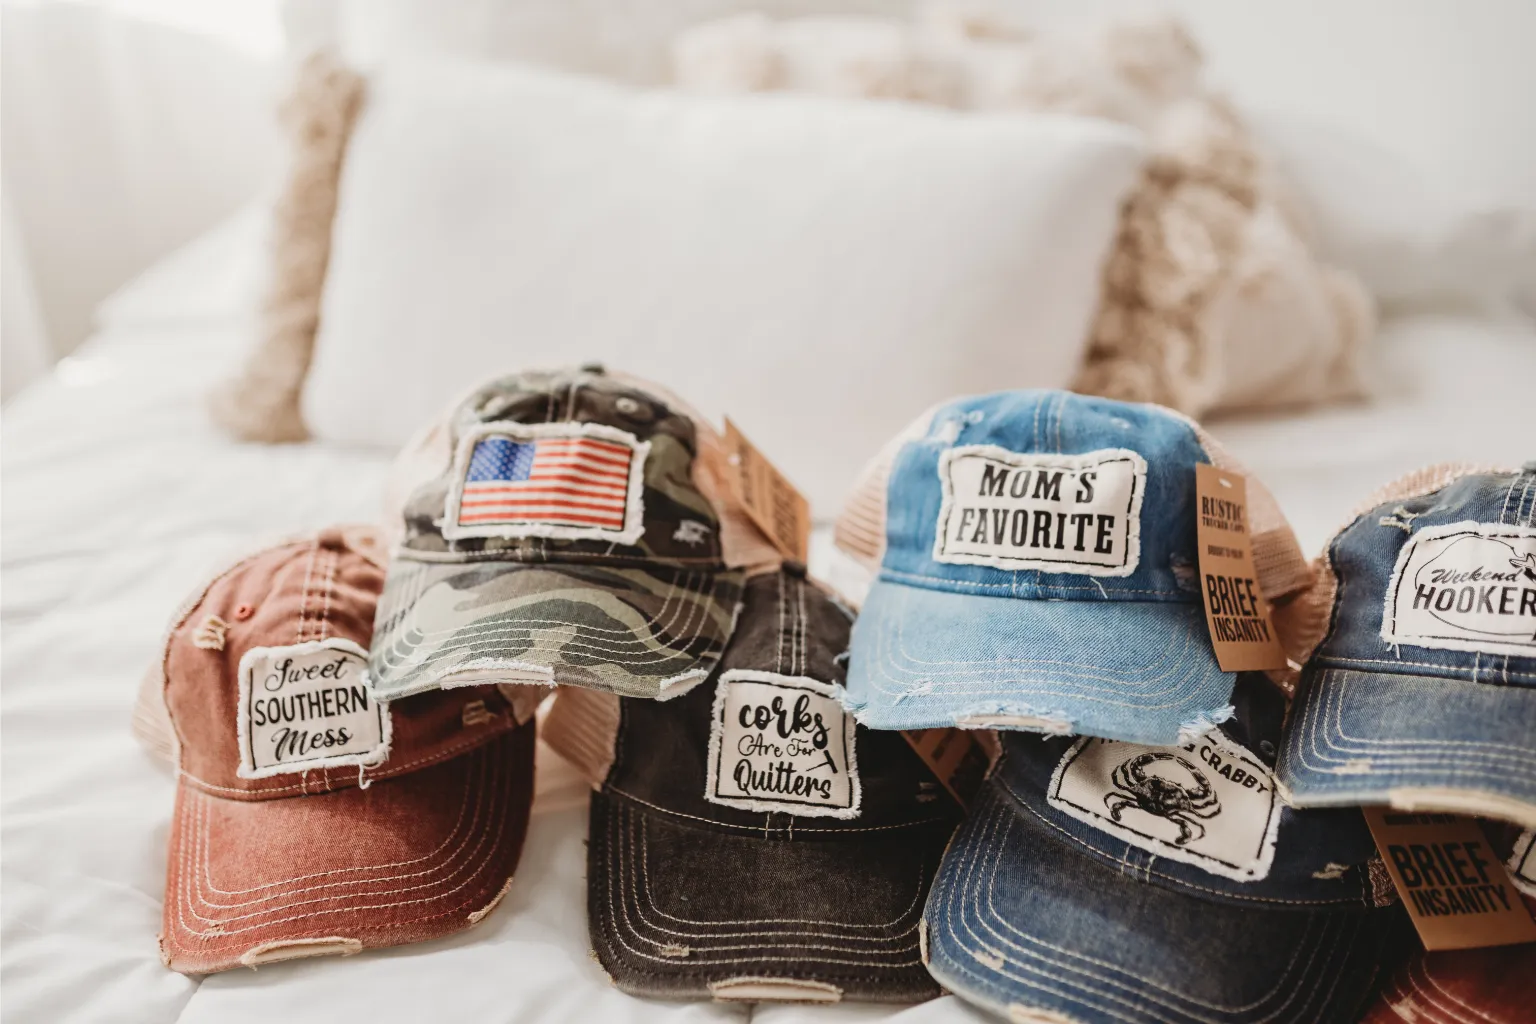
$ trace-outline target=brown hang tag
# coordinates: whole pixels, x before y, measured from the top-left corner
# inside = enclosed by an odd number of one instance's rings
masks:
[[[1286,669],[1289,663],[1272,625],[1271,608],[1260,590],[1247,521],[1246,477],[1205,464],[1196,464],[1198,558],[1202,594],[1210,636],[1220,669],[1227,672]]]
[[[809,504],[800,492],[754,447],[730,419],[725,419],[725,442],[729,461],[733,468],[732,478],[734,490],[749,516],[786,558],[804,563],[807,559],[811,524]]]
[[[1437,950],[1507,945],[1536,941],[1536,924],[1475,819],[1449,814],[1404,812],[1383,807],[1362,808],[1388,871],[1426,949]]]
[[[904,731],[902,736],[928,767],[937,779],[964,809],[968,809],[989,768],[991,758],[972,732],[955,728],[935,728],[926,730]]]

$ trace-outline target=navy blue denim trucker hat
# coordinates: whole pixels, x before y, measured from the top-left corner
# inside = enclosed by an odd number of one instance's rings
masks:
[[[1380,490],[1331,540],[1319,562],[1317,588],[1308,598],[1314,652],[1306,659],[1279,769],[1281,782],[1297,806],[1373,804],[1474,814],[1536,827],[1536,460],[1517,470],[1448,466],[1428,467]]]
[[[1358,808],[1297,811],[1279,801],[1271,769],[1284,713],[1284,696],[1259,674],[1244,673],[1233,694],[1236,714],[1216,730],[1178,746],[1151,746],[1103,739],[1002,735],[1003,753],[968,819],[947,849],[924,916],[925,960],[940,983],[962,998],[1020,1023],[1329,1024],[1354,1021],[1381,973],[1405,953],[1413,935]]]
[[[594,955],[617,987],[629,994],[662,998],[830,1003],[839,1001],[918,1002],[940,994],[920,960],[919,921],[942,851],[962,816],[960,807],[900,734],[859,728],[840,706],[841,656],[846,650],[851,615],[801,573],[789,569],[748,578],[742,615],[719,669],[694,691],[665,702],[565,687],[545,720],[545,741],[581,768],[593,784],[588,847],[588,924]]]
[[[878,572],[854,629],[847,704],[861,723],[881,730],[957,726],[1085,734],[1167,744],[1207,729],[1228,713],[1234,675],[1220,670],[1209,639],[1198,588],[1196,532],[1196,464],[1242,471],[1194,422],[1166,408],[1044,390],[1024,390],[958,399],[926,412],[872,461],[838,521],[837,545]],[[1260,585],[1271,603],[1305,588],[1311,573],[1286,522],[1262,484],[1249,480],[1249,519]]]

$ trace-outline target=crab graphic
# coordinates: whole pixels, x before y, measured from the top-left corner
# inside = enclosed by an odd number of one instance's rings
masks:
[[[1123,762],[1112,771],[1111,781],[1120,792],[1106,794],[1105,802],[1114,821],[1119,822],[1123,811],[1131,807],[1175,823],[1180,831],[1173,845],[1181,846],[1204,837],[1206,828],[1196,819],[1211,818],[1220,812],[1220,802],[1208,779],[1185,758],[1169,752],[1147,752],[1135,756]],[[1181,766],[1190,775],[1190,783],[1183,783],[1148,771],[1152,766],[1163,761],[1172,761]]]

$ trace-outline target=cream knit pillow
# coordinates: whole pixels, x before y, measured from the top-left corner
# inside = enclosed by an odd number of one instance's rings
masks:
[[[298,405],[310,361],[319,320],[320,300],[331,250],[331,226],[336,208],[340,170],[353,125],[364,100],[364,80],[326,53],[312,55],[301,65],[281,112],[292,146],[288,177],[272,214],[270,277],[262,305],[256,343],[239,375],[217,387],[209,397],[210,413],[216,422],[241,440],[275,443],[301,441],[309,437]]]

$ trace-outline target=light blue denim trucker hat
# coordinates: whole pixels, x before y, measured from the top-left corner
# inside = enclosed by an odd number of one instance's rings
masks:
[[[1272,768],[1284,709],[1284,695],[1259,674],[1244,673],[1234,694],[1235,716],[1216,730],[1180,746],[1162,747],[1100,739],[1003,734],[1003,752],[969,817],[944,855],[924,913],[924,959],[935,978],[955,995],[1012,1020],[1088,1024],[1154,1021],[1164,1024],[1337,1024],[1355,1021],[1381,972],[1406,953],[1413,934],[1358,808],[1294,811],[1278,799]]]
[[[1304,667],[1279,769],[1282,784],[1299,806],[1372,804],[1476,814],[1536,827],[1536,460],[1516,470],[1447,466],[1429,467],[1387,486],[1330,541],[1318,566],[1318,587],[1309,599],[1320,639]]]
[[[1242,471],[1195,423],[1168,409],[1048,390],[1023,390],[959,399],[934,408],[892,441],[868,468],[838,522],[837,544],[878,571],[853,631],[846,704],[863,725],[884,730],[960,726],[1084,734],[1165,745],[1202,732],[1229,715],[1233,675],[1220,670],[1212,650],[1198,590],[1195,466],[1201,462]],[[1311,573],[1282,514],[1260,483],[1248,480],[1249,517],[1261,587],[1272,602],[1307,586]]]

